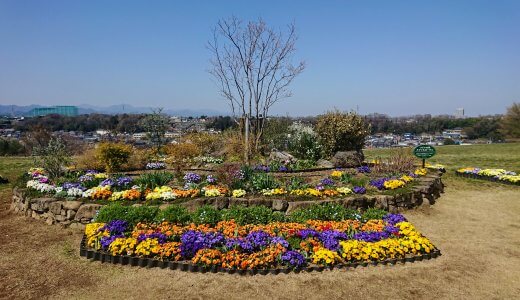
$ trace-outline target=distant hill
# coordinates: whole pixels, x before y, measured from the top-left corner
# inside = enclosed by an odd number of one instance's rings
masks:
[[[153,107],[138,107],[126,104],[121,104],[104,107],[96,106],[85,104],[77,105],[79,114],[90,114],[94,113],[107,114],[121,114],[125,113],[130,114],[151,113]],[[163,112],[169,115],[180,116],[191,116],[195,117],[203,115],[209,116],[228,115],[230,113],[208,109],[164,109]],[[38,107],[46,107],[42,105],[30,105],[26,106],[10,105],[0,105],[0,115],[27,116],[32,109]]]

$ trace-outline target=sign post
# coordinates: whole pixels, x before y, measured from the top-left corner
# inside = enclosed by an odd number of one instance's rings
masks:
[[[418,145],[418,146],[414,148],[413,153],[418,158],[422,159],[422,166],[424,169],[425,165],[425,160],[432,157],[436,154],[436,150],[433,146],[427,145]]]

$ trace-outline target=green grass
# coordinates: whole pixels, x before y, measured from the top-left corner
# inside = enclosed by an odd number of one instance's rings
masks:
[[[459,168],[466,167],[497,168],[503,168],[511,171],[520,172],[520,143],[509,143],[505,144],[493,144],[471,145],[436,146],[437,154],[426,162],[444,164],[447,170],[452,171]],[[367,160],[375,159],[379,157],[383,158],[392,155],[397,149],[370,149],[364,151]],[[409,148],[410,154],[413,148]],[[419,158],[417,163],[420,163]]]
[[[0,157],[0,175],[4,176],[9,180],[9,184],[4,184],[0,185],[0,198],[6,194],[10,193],[11,190],[18,177],[24,172],[26,172],[32,165],[32,159],[29,157]]]

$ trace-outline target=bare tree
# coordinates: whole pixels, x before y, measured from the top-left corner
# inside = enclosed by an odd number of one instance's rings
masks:
[[[269,28],[262,19],[255,22],[250,22],[245,25],[235,17],[218,21],[213,33],[213,40],[208,42],[208,48],[212,54],[210,73],[215,79],[220,89],[222,96],[228,100],[234,116],[250,116],[252,124],[253,144],[257,150],[264,128],[264,120],[272,106],[280,100],[291,96],[291,92],[288,88],[293,79],[304,70],[305,66],[303,61],[295,65],[292,63],[297,38],[294,24],[289,24],[286,33]]]

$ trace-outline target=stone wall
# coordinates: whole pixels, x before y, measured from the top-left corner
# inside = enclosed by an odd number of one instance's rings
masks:
[[[272,198],[243,198],[221,197],[192,199],[179,204],[192,211],[204,205],[211,205],[219,209],[224,209],[235,205],[252,206],[262,205],[281,212],[288,214],[298,209],[308,207],[314,204],[332,203],[338,203],[348,208],[362,211],[373,207],[383,209],[395,213],[423,206],[433,205],[444,191],[444,185],[441,179],[441,172],[418,178],[417,183],[411,191],[396,195],[355,195],[338,199],[301,201],[296,201]],[[68,227],[83,229],[85,225],[91,221],[102,205],[77,201],[66,201],[53,198],[29,198],[24,195],[24,191],[14,188],[11,209],[15,212],[36,219],[45,221],[49,225],[56,224]],[[170,203],[160,205],[161,209],[167,207]]]

